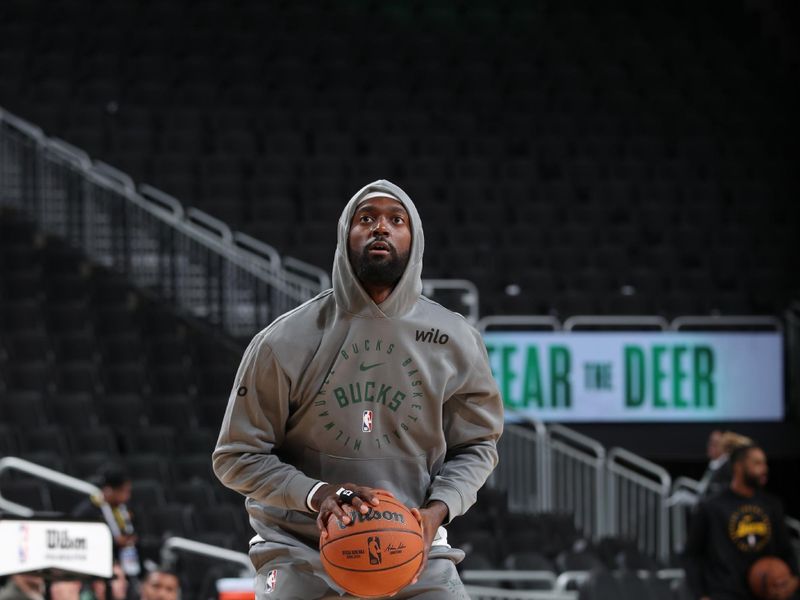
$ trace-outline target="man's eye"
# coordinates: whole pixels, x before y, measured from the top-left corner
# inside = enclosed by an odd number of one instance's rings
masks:
[[[368,216],[365,215],[360,218],[360,222],[365,223],[371,222],[372,218],[369,216]]]
[[[401,217],[395,217],[394,220],[395,224],[400,224],[404,223],[404,219]]]

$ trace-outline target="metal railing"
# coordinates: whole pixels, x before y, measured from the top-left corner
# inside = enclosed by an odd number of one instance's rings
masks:
[[[534,513],[551,509],[549,487],[550,483],[549,468],[545,447],[547,435],[544,425],[537,421],[529,421],[529,427],[507,423],[498,445],[499,463],[491,475],[488,483],[491,487],[508,491],[508,508],[515,512]]]
[[[563,326],[565,331],[594,330],[601,328],[605,330],[666,330],[668,327],[668,322],[664,317],[651,315],[633,316],[598,315],[576,315],[566,319]]]
[[[698,499],[700,491],[700,482],[687,477],[677,477],[673,483],[670,496],[667,503],[670,513],[671,537],[671,550],[674,556],[678,556],[683,552],[686,542],[690,514]]]
[[[203,556],[217,560],[235,563],[242,566],[241,577],[251,577],[255,575],[255,570],[249,557],[246,553],[238,552],[209,544],[181,537],[169,537],[162,545],[160,555],[162,565],[174,565],[177,558],[177,553],[182,552]]]
[[[757,330],[774,331],[783,331],[783,325],[779,318],[768,316],[737,316],[733,315],[703,316],[677,316],[669,325],[670,329],[676,331],[694,330],[715,331]]]
[[[486,587],[474,585],[466,585],[465,588],[471,600],[577,600],[578,596],[578,592],[539,590],[506,590],[498,588]]]
[[[770,316],[725,316],[691,315],[679,316],[668,322],[664,317],[656,315],[626,316],[600,315],[575,315],[562,321],[556,317],[549,315],[490,315],[481,318],[476,326],[482,333],[492,329],[507,329],[520,331],[589,331],[593,330],[616,331],[634,330],[679,331],[691,329],[713,330],[733,330],[737,329],[779,331],[784,331],[781,320]],[[800,303],[797,303],[794,310],[800,315]],[[797,315],[790,315],[796,320]]]
[[[603,446],[598,442],[571,429],[558,425],[552,425],[547,428],[547,441],[546,446],[549,482],[550,506],[559,511],[565,511],[573,514],[575,526],[585,537],[598,541],[605,532],[604,497],[606,451]]]
[[[98,487],[85,481],[72,477],[60,472],[17,457],[0,457],[0,476],[4,471],[13,470],[23,472],[34,477],[87,495],[91,497],[102,497],[102,492]],[[32,508],[11,501],[2,497],[2,491],[0,488],[0,511],[5,511],[15,515],[27,518],[34,516],[35,512]]]
[[[477,323],[479,316],[479,292],[477,286],[471,281],[463,279],[423,279],[423,294],[451,309],[463,315],[473,326]]]
[[[562,325],[557,317],[546,315],[494,315],[481,318],[477,323],[476,327],[480,332],[484,333],[490,329],[507,329],[531,331],[531,330],[556,331],[562,329]]]
[[[487,582],[498,583],[519,583],[530,584],[546,590],[551,590],[555,588],[556,580],[556,575],[552,571],[532,570],[494,569],[481,570],[477,569],[468,569],[461,572],[460,576],[463,582],[468,583],[473,583],[477,585],[487,585]]]
[[[289,256],[281,257],[274,247],[239,232],[233,232],[226,223],[194,207],[185,208],[179,200],[145,183],[137,186],[129,175],[100,161],[92,161],[88,154],[62,140],[46,137],[38,127],[0,109],[0,205],[12,206],[37,221],[46,233],[56,235],[83,249],[95,262],[126,274],[137,286],[154,291],[190,314],[207,320],[236,337],[250,336],[280,315],[331,286],[330,277],[324,270]],[[477,287],[469,280],[424,279],[424,291],[434,299],[458,311],[474,324],[479,317],[479,295]]]
[[[664,562],[669,559],[669,515],[668,502],[671,482],[670,477],[665,469],[630,452],[621,448],[612,448],[608,453],[606,461],[606,502],[608,534],[624,539],[635,541],[640,550]]]
[[[251,335],[281,314],[314,296],[331,284],[325,271],[290,258],[282,259],[269,246],[232,232],[226,224],[196,209],[184,209],[178,200],[146,184],[136,188],[128,175],[101,162],[92,162],[86,153],[62,141],[45,137],[38,128],[0,109],[0,205],[10,206],[33,218],[46,233],[56,235],[83,249],[93,261],[123,273],[136,285],[156,292],[193,316],[204,318],[236,337]]]
[[[497,588],[472,585],[466,585],[465,589],[471,600],[577,600],[579,592],[573,591],[549,590],[512,590]]]
[[[670,543],[669,498],[671,479],[664,469],[624,449],[615,448],[607,452],[599,442],[561,425],[546,425],[537,421],[530,421],[527,428],[520,424],[507,424],[498,446],[500,461],[489,482],[492,487],[507,491],[509,510],[528,513],[556,510],[571,513],[576,529],[586,538],[596,541],[607,534],[634,540],[642,551],[660,560],[668,560]]]

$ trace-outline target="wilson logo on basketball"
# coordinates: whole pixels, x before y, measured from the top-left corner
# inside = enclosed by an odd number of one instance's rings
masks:
[[[405,518],[401,513],[389,511],[377,511],[370,508],[367,514],[361,514],[351,510],[349,514],[350,519],[350,523],[346,525],[337,519],[337,522],[339,529],[343,530],[348,527],[352,527],[356,522],[361,523],[369,521],[373,521],[382,520],[405,524]]]

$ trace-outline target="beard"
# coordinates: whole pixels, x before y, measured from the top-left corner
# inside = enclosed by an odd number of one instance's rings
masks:
[[[743,477],[745,484],[749,487],[753,489],[760,489],[764,487],[764,486],[760,477],[756,475],[749,473],[745,473]]]
[[[382,257],[373,257],[369,255],[369,246],[365,247],[359,255],[350,257],[351,265],[358,279],[363,284],[378,286],[387,286],[396,284],[402,276],[408,263],[409,253],[399,255],[395,247],[382,240],[388,247],[389,255]]]

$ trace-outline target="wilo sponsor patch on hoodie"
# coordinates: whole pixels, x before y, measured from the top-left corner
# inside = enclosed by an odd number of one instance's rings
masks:
[[[432,328],[429,330],[415,330],[415,341],[420,342],[445,345],[449,341],[449,337],[446,333],[440,332],[439,328]]]

